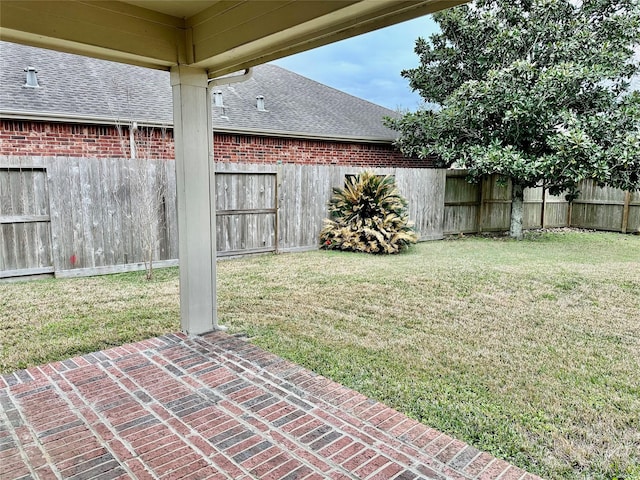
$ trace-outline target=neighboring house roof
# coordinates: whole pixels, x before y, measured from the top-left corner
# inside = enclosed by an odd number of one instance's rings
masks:
[[[0,41],[0,116],[7,117],[75,121],[87,123],[128,123],[136,120],[139,124],[172,125],[172,95],[168,72],[149,69]],[[277,66],[266,64],[255,68],[252,78],[247,81],[213,88],[222,91],[224,108],[212,106],[214,131],[350,140],[390,142],[398,135],[382,125],[383,116],[395,116],[395,112],[314,81]],[[35,67],[40,88],[25,88],[26,67]],[[264,96],[265,111],[259,111],[256,105],[256,96]]]

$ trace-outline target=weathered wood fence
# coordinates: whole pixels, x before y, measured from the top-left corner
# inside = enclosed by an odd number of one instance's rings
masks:
[[[119,159],[91,159],[56,157],[0,157],[0,278],[50,273],[63,277],[119,272],[143,268],[147,256],[144,240],[150,229],[154,235],[153,257],[157,266],[177,265],[178,252],[174,162]],[[317,248],[319,234],[333,187],[342,186],[346,175],[360,173],[364,168],[328,166],[235,164],[216,164],[217,255],[221,256],[273,251],[297,251]],[[425,169],[374,169],[376,173],[394,175],[402,193],[409,201],[410,215],[422,240],[442,238],[445,171]],[[150,210],[145,204],[155,197],[161,198]]]
[[[591,183],[583,182],[580,188],[582,193],[579,199],[573,201],[571,206],[570,225],[572,226],[614,231],[619,231],[623,233],[634,232],[640,233],[640,191],[631,192],[612,188],[600,188]]]
[[[564,195],[553,196],[541,187],[537,188],[525,189],[523,224],[524,229],[562,227],[574,227],[621,232],[640,232],[640,192],[626,192],[620,189],[596,187],[593,182],[585,181],[580,184],[581,196],[570,203],[565,200]],[[477,184],[471,184],[466,181],[466,172],[462,170],[449,170],[446,174],[443,233],[449,234],[487,232],[508,230],[510,225],[511,197],[511,183],[502,184],[497,175],[485,178]]]
[[[220,196],[227,194],[229,198],[239,198],[243,196],[237,192],[252,192],[252,196],[261,195],[264,187],[266,196],[270,196],[272,191],[277,191],[276,206],[278,213],[277,244],[278,251],[287,252],[317,248],[319,235],[323,219],[327,217],[327,203],[334,187],[343,186],[346,175],[361,173],[367,169],[355,167],[285,164],[281,165],[218,163],[216,167],[216,184],[218,199],[217,207],[221,208]],[[444,196],[445,171],[430,169],[387,169],[375,168],[375,173],[394,175],[399,188],[408,201],[410,218],[414,221],[421,240],[442,239],[442,204]],[[218,251],[260,248],[260,241],[241,244],[232,244],[249,235],[236,218],[234,224],[217,232],[224,232],[225,238],[218,237]],[[244,173],[271,175],[277,184],[268,186],[254,184],[253,188],[244,188],[233,179]],[[220,183],[220,177],[229,178],[227,186]],[[273,208],[273,203],[263,203],[261,208]]]
[[[0,278],[53,272],[61,276],[72,276],[76,274],[107,273],[138,269],[146,258],[144,240],[150,230],[155,239],[153,258],[163,264],[177,264],[177,224],[175,194],[175,174],[173,166],[165,162],[146,162],[143,170],[135,160],[117,159],[92,159],[49,157],[7,157],[0,160]],[[148,205],[153,192],[161,192],[159,202],[150,209]]]
[[[0,278],[53,273],[57,276],[79,276],[143,269],[150,246],[157,266],[177,265],[178,247],[174,162],[124,159],[91,159],[56,157],[2,157],[0,161]],[[217,255],[224,256],[274,251],[289,252],[316,248],[323,219],[327,217],[327,203],[334,187],[344,185],[345,176],[360,173],[365,168],[307,165],[269,165],[218,163],[216,169]],[[498,231],[509,229],[512,186],[500,184],[497,177],[490,177],[477,184],[467,184],[464,171],[398,168],[394,169],[373,169],[376,173],[394,175],[400,190],[409,202],[410,218],[414,221],[421,240],[441,239],[445,234]],[[640,193],[596,187],[586,181],[581,187],[582,196],[571,204],[538,188],[525,190],[524,228],[571,226],[625,232],[640,232]]]

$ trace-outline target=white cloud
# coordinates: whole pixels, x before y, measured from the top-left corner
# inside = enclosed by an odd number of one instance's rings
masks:
[[[419,106],[421,100],[418,94],[411,92],[407,80],[400,76],[401,70],[418,66],[418,59],[414,52],[415,41],[419,36],[428,37],[439,29],[431,17],[426,16],[363,35],[288,57],[273,63],[317,81],[394,110],[399,107],[414,110]]]

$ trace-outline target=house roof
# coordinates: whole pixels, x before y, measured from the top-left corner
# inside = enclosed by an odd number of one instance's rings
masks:
[[[155,70],[0,41],[0,115],[6,117],[66,121],[75,121],[81,123],[127,123],[135,121],[142,125],[172,125],[172,95],[168,72]],[[382,125],[383,116],[394,116],[395,112],[319,83],[277,66],[266,64],[254,68],[252,78],[244,82],[213,87],[213,91],[222,91],[223,107],[213,106],[213,130],[242,133],[367,141],[390,142],[396,137],[396,133]],[[40,88],[25,88],[25,67],[35,67]],[[259,111],[256,105],[256,96],[264,96],[265,111]]]

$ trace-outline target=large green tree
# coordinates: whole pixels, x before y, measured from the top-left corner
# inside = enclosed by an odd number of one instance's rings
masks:
[[[433,15],[442,32],[416,41],[415,51],[419,55],[420,66],[401,72],[427,103],[437,105],[434,109],[425,108],[386,122],[400,133],[397,145],[405,155],[422,158],[434,155],[440,166],[448,167],[455,164],[467,169],[471,180],[479,180],[483,175],[497,173],[513,184],[511,228],[511,237],[522,238],[523,188],[543,185],[554,195],[565,191],[569,199],[577,197],[579,181],[592,178],[599,184],[634,190],[640,188],[640,92],[629,92],[629,79],[639,71],[638,59],[633,57],[640,41],[640,3],[636,0],[480,0]]]

